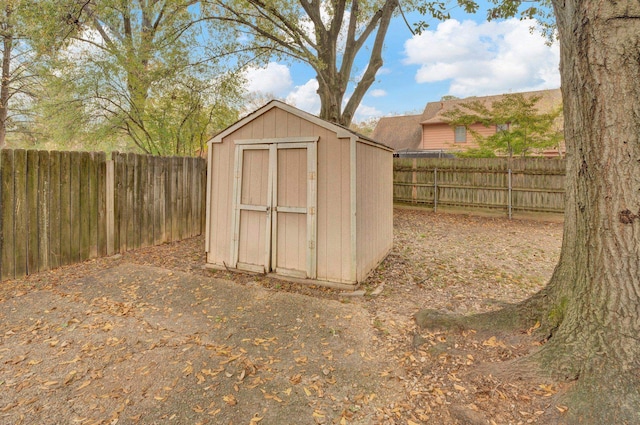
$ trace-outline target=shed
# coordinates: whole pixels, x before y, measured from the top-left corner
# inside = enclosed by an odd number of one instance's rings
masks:
[[[354,288],[385,258],[393,244],[392,149],[338,125],[326,121],[279,101],[274,100],[230,126],[209,141],[206,222],[207,267],[260,272],[295,280],[302,279],[331,286]]]

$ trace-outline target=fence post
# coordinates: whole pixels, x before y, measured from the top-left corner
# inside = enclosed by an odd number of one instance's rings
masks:
[[[416,203],[417,201],[417,185],[416,187],[417,181],[417,158],[413,158],[412,171],[412,183],[414,184],[412,187],[412,203]]]
[[[110,256],[114,254],[115,250],[114,244],[115,224],[114,196],[115,188],[115,175],[114,162],[112,159],[105,162],[106,170],[106,206],[106,229],[107,251],[107,255]]]
[[[438,167],[434,168],[434,212],[437,212],[438,194],[438,189],[437,168]]]
[[[510,167],[508,170],[508,218],[511,219],[512,217],[512,171]]]

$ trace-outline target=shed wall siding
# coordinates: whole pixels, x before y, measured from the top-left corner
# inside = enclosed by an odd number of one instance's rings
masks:
[[[356,147],[357,197],[357,281],[363,281],[367,275],[391,250],[393,242],[393,159],[390,152],[371,146],[359,142]]]
[[[273,108],[225,137],[221,143],[214,143],[211,150],[212,160],[210,214],[211,226],[208,262],[216,265],[230,264],[233,181],[235,146],[234,140],[242,139],[278,138],[304,136],[319,136],[318,149],[317,192],[317,279],[343,283],[353,283],[350,279],[350,264],[351,252],[349,235],[351,234],[349,212],[349,139],[338,139],[335,133],[281,109]]]
[[[429,150],[464,150],[478,147],[478,145],[469,132],[467,132],[467,141],[463,143],[456,143],[454,140],[454,128],[448,124],[444,123],[438,124],[423,124],[422,149]],[[481,124],[472,124],[471,129],[486,137],[495,134],[496,130],[494,125],[486,127]]]

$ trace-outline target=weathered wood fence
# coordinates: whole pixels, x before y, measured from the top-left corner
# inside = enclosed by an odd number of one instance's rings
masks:
[[[433,207],[435,211],[440,207],[449,207],[469,209],[482,209],[503,210],[510,218],[513,212],[543,212],[560,213],[564,212],[565,170],[566,164],[564,160],[538,158],[506,159],[478,159],[394,158],[394,202],[420,204]]]
[[[204,228],[206,163],[200,158],[160,157],[131,154],[113,153],[109,161],[105,153],[16,150],[0,150],[0,276],[2,280],[18,278],[28,274],[132,249],[174,241],[200,234]]]

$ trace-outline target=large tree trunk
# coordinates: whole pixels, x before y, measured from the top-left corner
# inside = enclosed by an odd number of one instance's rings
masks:
[[[416,316],[419,326],[429,326],[435,322],[473,326],[523,327],[539,320],[549,339],[542,349],[524,361],[540,366],[539,371],[557,378],[576,382],[566,396],[569,407],[567,422],[585,424],[640,424],[640,4],[636,1],[611,1],[554,0],[561,50],[561,69],[567,161],[567,192],[563,241],[561,257],[549,284],[540,292],[519,305],[495,313],[463,318],[439,317],[426,310]]]
[[[569,378],[579,379],[573,398],[573,415],[591,423],[640,423],[640,93],[640,3],[633,1],[614,2],[609,0],[593,2],[567,0],[554,2],[561,46],[561,70],[566,139],[568,147],[568,196],[562,257],[557,271],[564,271],[551,281],[560,322],[557,331],[542,352],[543,363]]]

